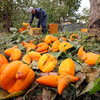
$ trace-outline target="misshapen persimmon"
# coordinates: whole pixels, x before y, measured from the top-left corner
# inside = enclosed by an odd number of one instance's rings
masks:
[[[95,65],[96,63],[96,62],[100,56],[100,55],[95,53],[89,52],[85,53],[87,52],[83,51],[83,46],[81,46],[78,51],[77,58],[85,63],[87,63],[89,65]],[[98,62],[99,64],[100,62],[100,58]]]

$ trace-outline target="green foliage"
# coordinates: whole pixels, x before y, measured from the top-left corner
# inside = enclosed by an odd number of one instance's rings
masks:
[[[90,8],[86,8],[88,7],[85,8],[81,11],[83,12],[77,15],[79,20],[79,24],[80,23],[83,21],[88,25],[89,20],[90,16]]]
[[[100,76],[95,82],[93,88],[89,91],[89,95],[91,95],[99,91],[100,89]]]
[[[28,10],[29,7],[32,6],[35,8],[40,7],[47,12],[48,17],[47,22],[47,27],[49,23],[62,23],[64,20],[65,19],[71,16],[74,16],[75,12],[76,11],[77,11],[80,6],[80,4],[81,0],[57,0],[59,1],[53,0],[22,0],[24,1],[20,0],[1,0],[2,3],[0,3],[0,20],[2,24],[1,24],[2,26],[7,25],[9,24],[7,23],[12,23],[10,24],[9,25],[9,29],[11,26],[14,27],[18,28],[22,27],[22,23],[24,22],[28,23],[31,16],[30,12]],[[5,13],[7,15],[9,15],[9,20],[10,18],[9,22],[4,20]],[[32,22],[32,27],[33,25],[36,26],[37,24],[37,19],[34,19],[33,24]],[[8,20],[8,18],[5,19]]]
[[[99,57],[96,62],[95,66],[96,66],[97,68],[98,64],[100,57]]]

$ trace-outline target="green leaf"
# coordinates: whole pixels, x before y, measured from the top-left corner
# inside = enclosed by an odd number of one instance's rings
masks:
[[[67,34],[67,38],[70,38],[70,35],[66,27],[65,28]]]
[[[24,35],[20,34],[19,37],[23,40],[25,40],[26,39]]]
[[[12,93],[11,94],[6,91],[2,91],[4,92],[0,92],[0,99],[4,99],[11,98],[22,95],[22,94],[26,92],[24,91],[20,91]]]
[[[23,50],[23,52],[26,48],[20,43],[19,45],[18,43],[18,49]]]
[[[98,58],[95,65],[97,68],[98,64],[100,57],[98,57]]]
[[[11,27],[10,30],[12,32],[17,32],[19,30],[16,28]]]
[[[62,50],[59,52],[49,53],[55,56],[57,58],[61,55],[62,51]]]
[[[28,33],[28,30],[24,30],[21,34],[25,34],[24,35]]]
[[[75,61],[74,60],[75,66],[75,72],[77,72],[82,70],[82,66],[78,63]]]
[[[91,95],[99,91],[100,89],[100,83],[99,83],[93,87],[89,92],[89,95]]]
[[[53,52],[50,53],[50,54],[55,56],[57,58],[61,55],[62,51],[64,48],[64,47],[58,52],[51,53]]]
[[[95,82],[93,88],[89,91],[89,95],[93,94],[100,90],[100,82],[99,84],[100,80],[100,76]]]
[[[74,35],[76,31],[77,31],[79,30],[77,28],[73,33]]]
[[[13,34],[15,35],[12,35],[10,39],[13,40],[17,40],[18,38],[18,34]]]
[[[97,78],[94,84],[94,86],[97,85],[100,80],[100,76],[98,79]]]

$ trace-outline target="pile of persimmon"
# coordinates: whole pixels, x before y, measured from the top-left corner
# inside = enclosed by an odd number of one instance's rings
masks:
[[[35,77],[35,72],[29,66],[34,60],[37,61],[38,67],[41,72],[46,73],[54,71],[56,67],[57,68],[58,67],[58,74],[56,75],[48,75],[37,78],[36,80],[39,84],[53,87],[57,87],[59,95],[61,95],[62,92],[64,88],[68,86],[70,82],[75,82],[79,80],[81,78],[79,77],[74,76],[75,72],[75,65],[73,60],[69,58],[66,58],[66,59],[62,61],[62,63],[58,66],[58,59],[53,55],[49,53],[50,51],[53,52],[61,51],[67,53],[66,50],[72,47],[72,46],[68,41],[67,43],[66,38],[60,37],[64,40],[60,42],[59,38],[52,35],[46,35],[43,42],[41,42],[36,45],[33,43],[33,39],[28,42],[21,41],[23,42],[20,43],[26,48],[26,51],[24,55],[22,55],[22,51],[18,48],[18,45],[16,45],[10,48],[8,48],[5,50],[4,51],[4,55],[2,54],[0,54],[0,85],[2,89],[6,90],[10,93],[17,92],[23,90],[25,91],[26,90],[31,86],[34,81]],[[87,60],[88,58],[88,54],[87,54],[82,51],[82,53],[81,54],[79,49],[78,55],[83,61],[85,56],[83,55],[86,55]]]

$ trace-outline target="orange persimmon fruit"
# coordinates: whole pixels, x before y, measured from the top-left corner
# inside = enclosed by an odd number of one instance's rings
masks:
[[[43,72],[49,72],[53,71],[53,70],[57,65],[58,61],[56,57],[55,56],[48,53],[44,54],[43,54],[38,61],[38,65],[39,69]]]
[[[74,61],[70,58],[66,58],[68,59],[63,60],[60,65],[58,69],[58,73],[64,75],[68,74],[73,75],[75,74],[75,65]]]
[[[51,48],[49,45],[49,49],[53,52],[57,52],[59,50],[59,46],[60,42],[59,40],[55,41],[54,41]]]
[[[58,89],[57,87],[59,95],[61,95],[61,94],[64,89],[64,88],[68,86],[70,82],[70,80],[66,79],[66,77],[62,75],[60,75],[58,79]]]
[[[33,60],[38,61],[41,56],[42,55],[38,52],[34,51],[31,51],[29,52],[22,57],[22,61],[25,63],[30,64]]]
[[[62,50],[62,52],[66,52],[67,49],[71,48],[73,46],[71,44],[65,41],[64,41],[59,44],[59,51],[61,51]],[[63,50],[62,50],[63,49]]]
[[[20,49],[16,48],[17,49],[14,49],[9,59],[11,61],[20,60],[21,58],[21,56],[22,54]]]
[[[4,54],[8,56],[12,56],[11,55],[14,49],[15,49],[19,46],[17,45],[16,45],[11,48],[7,48],[9,49],[4,50]]]
[[[6,66],[1,72],[0,79],[0,84],[2,88],[2,89],[6,90],[10,93],[21,91],[23,91],[27,90],[34,80],[35,76],[35,74],[33,70],[29,68],[30,67],[26,64],[24,64],[20,61],[13,61],[8,64]]]
[[[96,62],[100,56],[100,55],[95,53],[89,52],[85,53],[87,52],[83,51],[83,46],[81,46],[78,51],[77,56],[77,58],[85,63],[87,63],[89,65],[95,65],[96,63]],[[100,62],[100,58],[98,62],[99,64]]]
[[[6,57],[2,54],[0,54],[0,67],[4,64],[8,64],[8,61]]]
[[[43,42],[42,42],[38,44],[37,47],[36,51],[39,52],[41,52],[47,50],[49,46],[48,45],[47,43]]]
[[[36,79],[36,83],[37,82],[42,85],[53,87],[57,87],[58,85],[58,81],[59,75],[46,75],[41,77],[40,77]]]
[[[73,42],[77,37],[78,39],[78,35],[74,34],[73,33],[70,37],[70,38]]]

